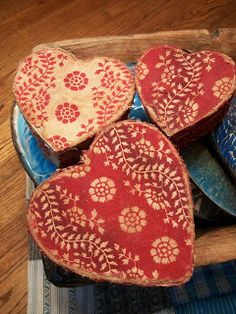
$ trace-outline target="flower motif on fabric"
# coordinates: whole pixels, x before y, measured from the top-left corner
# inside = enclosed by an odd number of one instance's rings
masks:
[[[232,87],[232,82],[229,77],[225,77],[220,80],[216,81],[215,84],[212,89],[213,91],[214,96],[222,100],[224,100],[225,96],[228,95],[228,94]]]
[[[114,76],[114,72],[112,71],[108,71],[110,72],[105,73],[102,79],[101,80],[101,86],[105,88],[109,88],[111,85],[115,83],[117,78]]]
[[[153,145],[151,145],[151,142],[142,138],[141,139],[138,143],[132,144],[132,148],[137,150],[138,151],[140,155],[147,155],[151,157],[152,158],[154,157],[155,149]]]
[[[62,266],[81,275],[96,280],[109,280],[114,282],[143,285],[162,285],[179,283],[183,278],[187,280],[192,261],[192,251],[193,237],[191,197],[189,190],[188,183],[183,176],[183,171],[181,161],[169,141],[158,131],[152,126],[138,122],[127,121],[112,125],[105,129],[104,133],[99,135],[91,149],[84,153],[80,164],[59,171],[36,190],[31,201],[29,217],[31,232],[39,245],[52,260]],[[170,203],[168,207],[163,200],[164,209],[160,208],[158,212],[148,205],[144,193],[154,194],[164,190],[163,198]],[[141,156],[130,146],[134,143],[139,143],[143,137],[148,147],[153,146],[155,149],[153,158],[148,159],[146,155]],[[98,141],[103,141],[103,146],[109,146],[104,154],[95,154],[94,148]],[[107,157],[118,166],[115,171],[111,164],[103,167]],[[169,269],[175,264],[177,271],[170,275]],[[166,159],[171,155],[171,163]],[[179,227],[175,230],[174,222]],[[119,200],[122,196],[123,206]],[[100,167],[104,170],[99,174]],[[114,222],[111,229],[111,219]],[[160,228],[166,232],[160,233]],[[140,240],[144,242],[140,247]]]
[[[66,138],[58,135],[54,135],[54,136],[47,139],[48,141],[56,151],[64,150],[65,148],[69,147],[69,143],[68,143]]]
[[[71,90],[77,91],[80,90],[84,89],[88,83],[88,79],[85,73],[79,71],[75,71],[71,73],[70,73],[66,76],[64,80],[65,86]]]
[[[142,232],[143,227],[145,227],[147,223],[146,219],[146,215],[145,211],[139,209],[138,207],[134,206],[134,207],[122,209],[121,214],[118,219],[120,224],[121,229],[125,232],[130,233]]]
[[[176,261],[176,257],[179,255],[179,251],[177,242],[173,239],[167,236],[163,236],[163,237],[156,239],[152,244],[152,248],[150,251],[150,253],[153,258],[154,262],[158,263],[159,264],[167,264],[172,263]]]
[[[155,190],[150,188],[149,188],[145,190],[144,196],[148,204],[155,210],[165,209],[165,207],[167,207],[170,205],[168,201],[166,200],[167,194],[164,189],[159,189],[159,192],[156,188]]]
[[[187,124],[189,124],[194,121],[198,114],[199,105],[193,101],[190,101],[188,105],[189,106],[185,106],[183,116],[184,122]]]
[[[70,222],[73,223],[79,224],[81,227],[85,227],[87,219],[87,218],[82,209],[81,208],[73,207],[68,209],[67,212],[70,218]]]
[[[95,202],[99,202],[104,203],[109,201],[112,200],[116,192],[115,184],[113,180],[109,178],[105,177],[101,177],[96,179],[90,184],[89,193],[90,195],[92,200]]]
[[[161,75],[162,82],[168,85],[171,85],[174,79],[175,80],[177,77],[177,72],[176,74],[174,65],[172,65],[164,69],[162,74]],[[158,65],[157,68],[159,67]]]
[[[74,122],[75,121],[76,121],[80,114],[78,107],[76,105],[65,102],[65,103],[57,105],[55,112],[56,117],[58,121],[60,121],[65,124]]]
[[[138,68],[137,66],[137,70],[139,77],[140,80],[146,79],[144,78],[148,75],[149,71],[148,68],[146,64],[142,62],[140,62]]]
[[[35,108],[39,111],[44,110],[48,105],[50,100],[50,96],[47,91],[42,88],[41,88],[37,94],[33,94],[32,98],[32,102],[34,102],[36,103]]]

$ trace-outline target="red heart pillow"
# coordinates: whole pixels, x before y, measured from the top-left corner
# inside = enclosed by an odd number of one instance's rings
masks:
[[[121,118],[128,109],[131,103],[134,92],[134,84],[132,74],[128,68],[120,61],[105,57],[97,57],[92,59],[84,60],[77,59],[76,56],[64,50],[59,49],[48,48],[34,52],[23,60],[20,64],[17,71],[14,84],[14,94],[20,109],[49,156],[55,157],[62,159],[61,154],[76,147],[83,149],[88,148],[89,142],[85,142],[91,138],[100,130],[105,126]]]
[[[153,121],[176,143],[180,145],[185,146],[192,141],[213,130],[223,117],[228,109],[227,101],[233,94],[235,87],[235,64],[231,58],[219,52],[213,51],[203,51],[192,53],[186,52],[179,48],[166,45],[152,48],[144,53],[138,61],[136,69],[136,83],[138,92],[143,103]]]
[[[124,121],[107,127],[96,139],[84,157],[84,163],[61,170],[36,189],[32,197],[28,214],[28,223],[31,234],[42,251],[52,260],[63,267],[83,276],[100,281],[104,280],[126,284],[153,285],[169,286],[186,282],[191,277],[193,266],[193,249],[194,233],[192,199],[186,168],[173,145],[156,127],[140,122]]]

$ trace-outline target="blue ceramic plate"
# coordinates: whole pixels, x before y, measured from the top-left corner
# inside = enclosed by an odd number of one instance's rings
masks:
[[[234,183],[224,170],[219,161],[216,157],[216,153],[211,151],[208,146],[202,142],[196,142],[181,152],[181,156],[182,155],[187,166],[187,168],[193,181],[208,198],[218,206],[231,215],[236,217],[236,187]]]
[[[236,96],[234,96],[230,103],[230,108],[228,112],[223,121],[216,130],[212,133],[211,138],[221,159],[224,161],[225,165],[228,169],[235,181],[236,179]]]
[[[202,142],[195,143],[183,151],[182,154],[186,163],[192,179],[195,183],[205,194],[205,195],[221,208],[229,214],[236,217],[236,187],[235,183],[236,175],[236,96],[234,96],[230,103],[230,108],[224,119],[217,129],[209,136],[210,140],[206,143]],[[204,213],[206,216],[210,215],[210,211]],[[206,208],[201,210],[206,211]]]
[[[37,185],[41,183],[48,178],[51,174],[55,172],[56,166],[49,160],[45,157],[37,142],[30,131],[29,127],[19,109],[17,105],[14,105],[12,116],[12,131],[13,141],[15,145],[16,150],[23,165],[27,173],[35,184]]]

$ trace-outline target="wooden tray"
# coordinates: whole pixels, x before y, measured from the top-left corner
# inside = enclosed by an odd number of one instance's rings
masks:
[[[60,47],[72,51],[79,57],[84,58],[88,58],[96,56],[108,56],[120,59],[125,62],[134,62],[142,53],[147,48],[160,44],[169,44],[176,45],[184,49],[191,50],[196,50],[209,49],[218,50],[229,55],[236,61],[236,28],[231,29],[220,29],[211,33],[207,30],[189,30],[177,31],[159,32],[151,34],[142,34],[122,36],[99,37],[93,38],[84,38],[60,41],[43,44],[36,46],[33,50],[37,50],[46,46],[55,47]],[[209,228],[202,230],[198,230],[196,235],[195,252],[195,265],[199,266],[221,262],[229,260],[236,259],[236,225],[217,228]]]

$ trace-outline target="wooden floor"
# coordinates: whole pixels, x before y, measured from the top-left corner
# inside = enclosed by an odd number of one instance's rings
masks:
[[[25,197],[25,175],[14,150],[11,140],[9,117],[13,98],[12,91],[12,82],[18,61],[24,56],[36,45],[45,42],[86,36],[112,35],[153,32],[161,30],[193,29],[204,28],[211,30],[222,27],[236,27],[236,1],[210,0],[201,1],[191,0],[147,0],[120,0],[73,0],[69,1],[63,0],[0,0],[0,126],[0,220],[0,313],[26,313],[27,299],[27,235]]]

